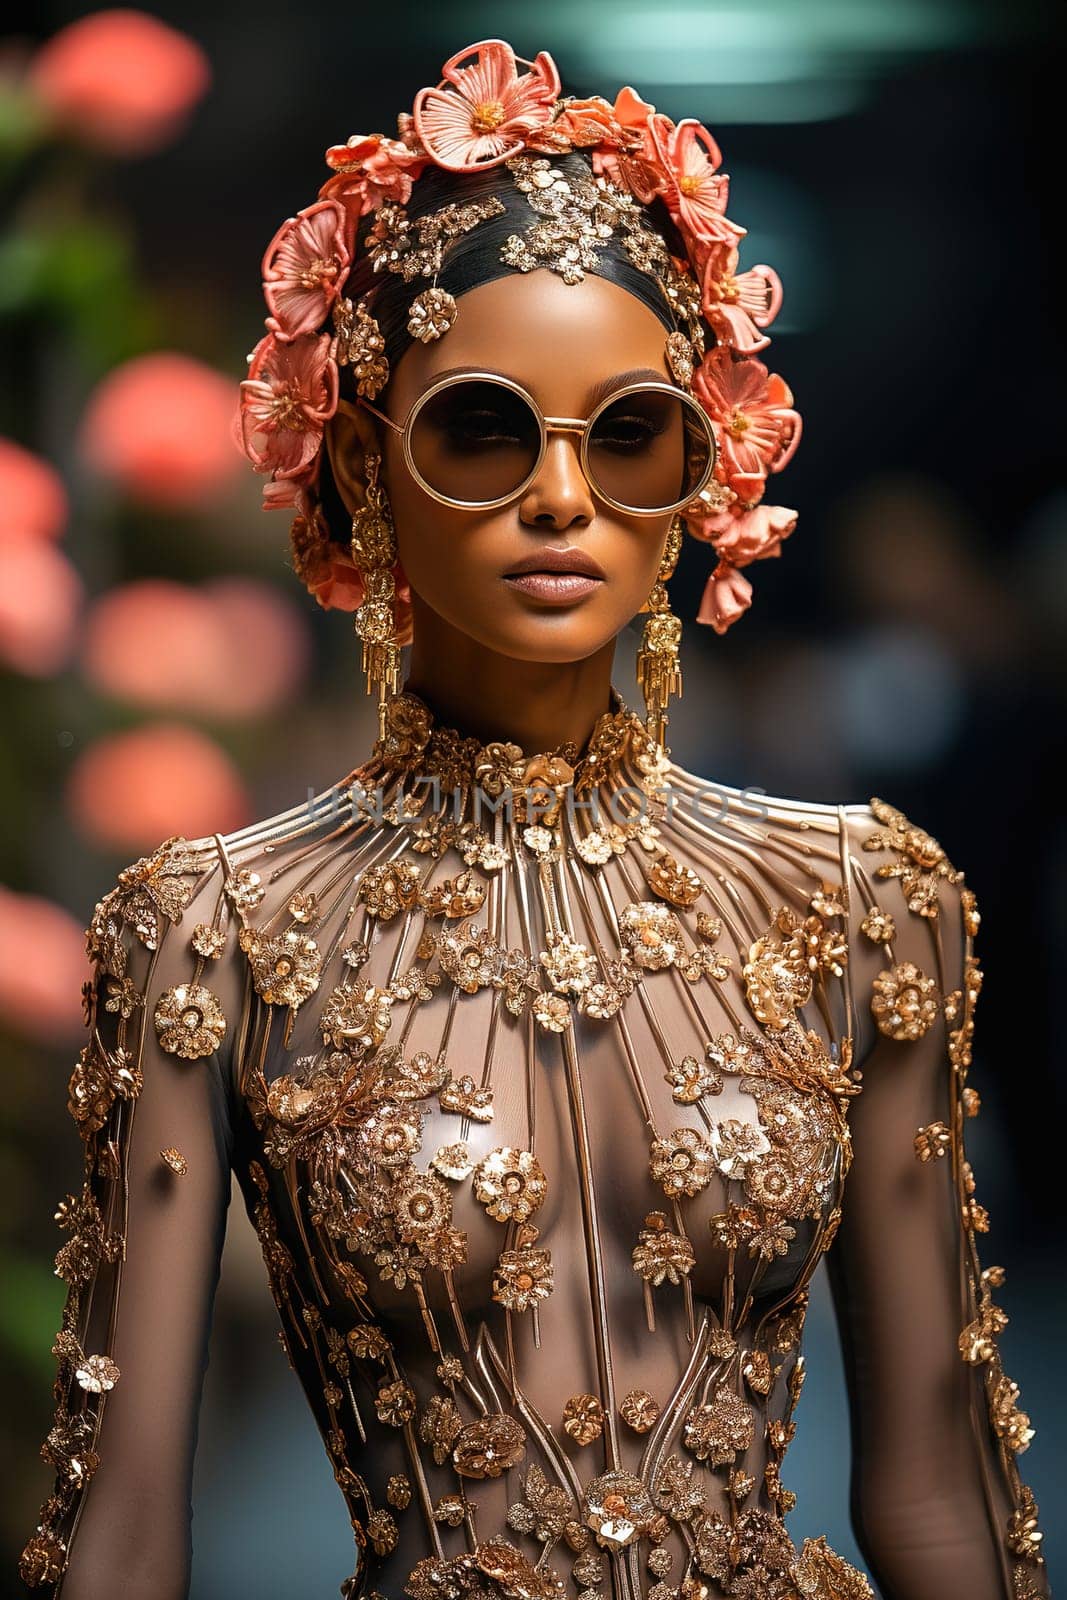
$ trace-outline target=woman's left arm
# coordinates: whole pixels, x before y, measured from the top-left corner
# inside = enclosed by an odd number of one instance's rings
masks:
[[[856,1537],[885,1600],[1031,1600],[1051,1594],[1033,1495],[1020,1476],[1018,1461],[1034,1432],[1002,1365],[997,1339],[1008,1319],[996,1301],[1005,1271],[980,1263],[976,1238],[989,1227],[965,1150],[964,1127],[979,1108],[979,1093],[970,1080],[975,1003],[983,980],[972,949],[979,918],[974,894],[936,842],[878,799],[842,810],[849,905],[849,983],[862,1088],[848,1105],[853,1148],[840,1225],[826,1261],[839,1322],[852,1416],[851,1512]]]

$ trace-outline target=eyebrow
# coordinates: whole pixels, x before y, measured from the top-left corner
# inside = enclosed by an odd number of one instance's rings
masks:
[[[635,368],[598,381],[588,392],[586,404],[589,414],[605,399],[616,390],[638,382],[656,382],[667,384],[671,381],[667,375],[652,368]],[[433,375],[432,381],[436,382],[447,378],[469,374],[483,373],[503,378],[512,376],[485,366],[463,365],[446,369]]]

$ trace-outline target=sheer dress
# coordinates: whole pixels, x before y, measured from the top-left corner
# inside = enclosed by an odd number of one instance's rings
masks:
[[[58,1338],[55,1423],[41,1451],[56,1479],[21,1561],[24,1581],[64,1600],[185,1597],[190,1573],[190,1492],[197,1420],[232,1168],[259,1238],[286,1349],[320,1429],[356,1540],[347,1597],[628,1600],[856,1600],[876,1585],[886,1600],[1020,1600],[1050,1594],[1035,1504],[1017,1464],[1033,1433],[999,1358],[1001,1267],[980,1264],[976,1241],[989,1224],[965,1152],[964,1127],[980,1100],[968,1078],[978,991],[976,898],[936,841],[882,799],[835,808],[710,786],[660,753],[615,688],[586,746],[537,754],[461,736],[409,690],[394,696],[370,759],[307,805],[238,833],[168,841],[121,873],[88,927],[87,1040],[71,1077],[69,1107],[85,1145],[84,1189],[60,1202],[57,1271],[69,1287]],[[852,1513],[866,1574],[812,1537],[797,1548],[785,1527],[809,1281],[824,1251],[842,1332],[853,1420]]]

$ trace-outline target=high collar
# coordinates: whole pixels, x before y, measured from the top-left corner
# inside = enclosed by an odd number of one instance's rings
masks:
[[[447,791],[479,786],[488,794],[498,794],[508,787],[519,792],[534,784],[545,784],[557,790],[572,787],[577,794],[615,781],[627,756],[641,772],[661,754],[640,716],[627,705],[617,687],[610,685],[611,706],[598,717],[583,748],[569,739],[546,751],[528,752],[517,742],[505,740],[486,741],[465,734],[440,720],[422,697],[406,687],[391,697],[386,705],[384,734],[375,741],[369,764],[377,774],[436,780]]]

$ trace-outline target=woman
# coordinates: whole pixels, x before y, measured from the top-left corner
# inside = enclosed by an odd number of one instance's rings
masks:
[[[700,618],[722,633],[749,604],[743,565],[777,552],[796,518],[762,498],[801,435],[789,388],[758,361],[780,294],[771,268],[740,273],[717,147],[699,123],[676,125],[624,88],[614,102],[564,99],[551,57],[519,64],[507,44],[488,40],[453,58],[389,137],[356,138],[334,149],[320,199],[282,227],[263,259],[268,322],[243,389],[243,438],[273,505],[293,508],[294,567],[324,605],[352,608],[381,722],[372,755],[312,804],[232,835],[170,840],[122,873],[89,926],[88,1040],[71,1082],[70,1108],[86,1144],[86,1188],[60,1206],[69,1297],[58,1341],[57,1420],[44,1449],[58,1476],[21,1571],[65,1599],[188,1593],[191,1454],[232,1167],[261,1241],[286,1348],[323,1434],[357,1542],[349,1596],[791,1600],[871,1595],[869,1580],[817,1538],[796,1548],[783,1523],[797,1496],[780,1479],[804,1374],[800,1346],[810,1278],[825,1250],[841,1324],[854,1418],[853,1512],[859,1544],[885,1600],[1001,1600],[1049,1594],[1033,1498],[1016,1465],[1033,1432],[999,1360],[1001,1268],[980,1269],[975,1240],[988,1224],[964,1153],[963,1121],[980,1103],[967,1079],[977,990],[975,897],[937,842],[883,800],[833,807],[708,788],[662,744],[680,644],[666,589],[686,528],[717,548]],[[616,635],[642,611],[641,719],[611,683]]]

